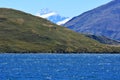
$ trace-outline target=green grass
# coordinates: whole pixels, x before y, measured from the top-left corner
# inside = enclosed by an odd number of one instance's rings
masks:
[[[89,38],[84,35],[74,32],[64,27],[56,25],[46,20],[32,15],[27,13],[22,12],[17,10],[2,8],[0,8],[0,52],[3,53],[10,53],[14,52],[19,53],[25,53],[23,52],[31,53],[33,52],[38,53],[43,52],[47,53],[54,52],[52,53],[59,52],[120,52],[120,48],[118,47],[114,47],[106,45],[100,43],[95,40]]]

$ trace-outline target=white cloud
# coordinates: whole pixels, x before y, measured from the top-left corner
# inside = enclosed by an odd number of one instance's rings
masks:
[[[64,24],[70,20],[72,18],[68,18],[62,21],[57,22],[58,25],[60,25]]]
[[[58,14],[54,12],[52,12],[47,14],[41,15],[38,13],[36,15],[43,18],[50,18],[48,17]]]

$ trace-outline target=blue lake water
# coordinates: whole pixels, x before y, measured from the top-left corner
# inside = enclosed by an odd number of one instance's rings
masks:
[[[0,54],[0,80],[120,80],[120,55],[118,54],[110,55],[112,54],[16,54]]]

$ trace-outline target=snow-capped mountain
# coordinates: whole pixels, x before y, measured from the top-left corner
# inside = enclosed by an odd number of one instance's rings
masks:
[[[65,23],[70,20],[70,18],[61,16],[62,15],[57,14],[57,13],[46,8],[47,9],[41,9],[39,13],[37,13],[37,16],[44,18],[48,19],[46,20],[50,20],[50,21],[59,25],[61,25]]]

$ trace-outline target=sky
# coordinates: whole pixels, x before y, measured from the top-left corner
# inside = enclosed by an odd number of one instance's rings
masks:
[[[39,13],[40,10],[44,8],[47,8],[58,13],[63,16],[68,17],[73,17],[81,14],[82,13],[95,8],[101,5],[103,5],[113,0],[0,0],[0,8],[4,8],[3,7],[7,8],[11,8],[19,10],[36,15],[38,13]]]

